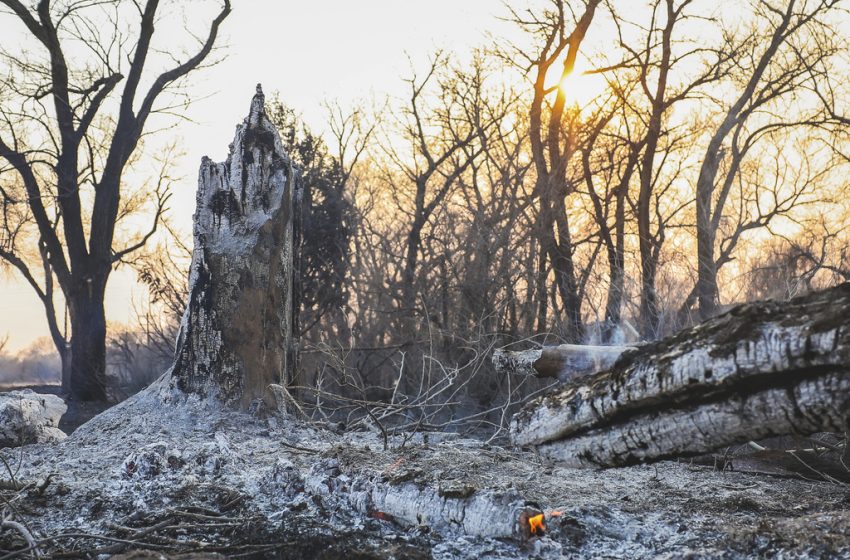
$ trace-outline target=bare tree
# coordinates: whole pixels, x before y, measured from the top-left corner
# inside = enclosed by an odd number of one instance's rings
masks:
[[[818,289],[822,289],[843,282],[850,281],[850,252],[838,232],[832,231],[825,219],[821,218],[805,224],[805,228],[800,234],[792,236],[777,236],[764,244],[758,254],[748,265],[747,299],[752,300],[775,299],[789,299]]]
[[[564,307],[568,340],[581,341],[584,329],[581,314],[581,303],[574,259],[574,246],[565,200],[575,187],[567,181],[567,166],[575,151],[575,139],[565,125],[569,115],[566,94],[560,83],[573,72],[578,51],[601,0],[589,0],[584,3],[584,11],[570,20],[571,7],[563,0],[552,0],[548,9],[539,14],[531,11],[522,14],[513,11],[513,20],[541,43],[533,53],[514,48],[507,56],[518,61],[530,75],[533,86],[533,96],[529,106],[530,143],[536,176],[534,193],[539,205],[539,215],[536,236],[540,244],[538,271],[539,282],[544,283],[548,273],[547,262],[551,262],[555,275],[555,282]],[[546,330],[546,300],[539,295],[538,330]],[[549,87],[546,80],[551,78],[551,69],[561,64],[558,83]]]
[[[604,342],[611,341],[622,318],[623,301],[625,297],[625,247],[629,189],[632,179],[638,168],[639,158],[644,139],[632,140],[632,125],[627,117],[621,120],[620,130],[610,129],[610,120],[618,113],[625,112],[625,105],[621,100],[611,99],[613,110],[606,116],[600,119],[581,149],[581,170],[591,204],[601,240],[605,247],[608,267],[608,286],[601,337]]]
[[[2,0],[2,5],[42,48],[39,54],[4,53],[12,71],[4,75],[1,87],[5,94],[2,101],[3,129],[0,138],[0,158],[15,170],[26,193],[26,205],[37,230],[33,240],[19,240],[37,249],[45,269],[43,287],[38,284],[20,244],[0,255],[25,277],[44,303],[52,334],[56,329],[52,295],[54,275],[67,303],[71,326],[70,355],[59,348],[64,360],[70,360],[70,389],[75,396],[83,400],[105,399],[105,339],[104,290],[114,264],[143,246],[156,230],[162,209],[156,212],[149,232],[127,246],[115,247],[115,226],[121,212],[122,175],[140,143],[150,116],[163,108],[161,94],[201,66],[213,50],[220,26],[231,11],[230,0],[226,0],[193,53],[163,72],[149,76],[145,70],[158,49],[152,46],[160,7],[160,1],[133,2],[133,9],[118,1],[56,3],[40,0],[34,11],[19,0]],[[77,66],[72,65],[82,57],[68,55],[69,44],[84,46],[88,56]],[[124,32],[134,10],[137,18],[134,37]],[[93,196],[83,196],[91,188]]]
[[[441,69],[448,60],[439,52],[433,59],[424,77],[414,76],[408,80],[410,95],[401,126],[403,141],[410,150],[410,155],[388,145],[385,150],[393,165],[412,189],[395,188],[395,196],[409,198],[400,204],[400,211],[408,215],[410,222],[404,237],[403,260],[400,267],[399,311],[402,319],[401,334],[407,343],[414,343],[416,327],[418,289],[417,275],[422,249],[423,235],[429,223],[459,179],[483,150],[480,142],[476,142],[492,123],[484,122],[480,104],[473,102],[481,93],[484,71],[480,65],[475,65],[471,72],[465,73]],[[428,88],[436,84],[437,90],[436,96],[440,100],[437,106],[426,108]]]
[[[643,97],[642,103],[631,102],[633,127],[637,129],[637,139],[631,144],[640,151],[636,211],[641,279],[640,304],[640,322],[642,335],[646,338],[658,337],[660,315],[656,284],[659,261],[667,223],[672,216],[662,216],[661,195],[679,173],[671,156],[678,148],[677,144],[693,141],[693,135],[686,131],[676,132],[677,125],[669,123],[674,106],[693,97],[700,88],[719,79],[725,74],[730,54],[723,51],[711,49],[681,37],[681,28],[696,16],[685,10],[692,4],[692,0],[656,0],[651,6],[650,23],[641,45],[632,45],[624,37],[621,18],[613,12],[618,31],[620,47],[627,53],[625,67],[635,69],[639,92]],[[681,69],[697,65],[700,71],[687,73]]]
[[[698,276],[696,292],[701,318],[705,319],[715,314],[718,301],[717,268],[717,233],[728,197],[744,155],[763,129],[756,123],[767,115],[769,127],[816,124],[824,119],[818,115],[794,113],[788,116],[770,112],[783,97],[789,97],[804,89],[806,82],[815,79],[808,70],[833,54],[835,48],[828,42],[808,40],[813,37],[827,38],[833,31],[822,32],[829,26],[819,19],[837,6],[837,0],[796,1],[788,0],[781,9],[766,1],[756,3],[757,23],[753,29],[748,29],[742,44],[730,46],[737,54],[735,59],[739,75],[744,75],[734,100],[725,110],[706,147],[696,184],[696,209]],[[761,26],[768,26],[769,33],[760,32]],[[721,172],[724,161],[728,161],[725,173]],[[732,45],[736,40],[730,36],[729,41]]]

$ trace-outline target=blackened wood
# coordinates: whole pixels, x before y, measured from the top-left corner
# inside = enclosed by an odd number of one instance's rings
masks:
[[[247,119],[238,127],[226,162],[215,163],[206,158],[201,163],[194,228],[194,248],[191,268],[189,302],[181,325],[170,386],[184,392],[217,399],[225,403],[244,406],[261,397],[269,383],[286,384],[291,378],[297,353],[298,311],[295,289],[298,218],[301,186],[300,177],[282,146],[278,132],[266,116],[262,91],[258,85]]]

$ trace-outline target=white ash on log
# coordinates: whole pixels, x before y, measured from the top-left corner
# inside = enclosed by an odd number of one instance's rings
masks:
[[[177,341],[175,362],[170,375],[172,387],[184,392],[217,399],[228,404],[246,407],[254,400],[262,397],[267,386],[273,383],[286,384],[294,367],[298,314],[295,263],[298,236],[301,189],[300,176],[283,148],[278,132],[266,116],[262,90],[258,84],[248,117],[238,127],[226,162],[215,163],[204,157],[200,168],[194,231],[194,245],[189,284],[189,298]]]
[[[762,302],[746,304],[694,328],[628,353],[609,370],[566,386],[527,405],[512,421],[512,441],[518,445],[536,445],[542,455],[572,466],[619,466],[674,457],[702,454],[727,445],[775,435],[846,430],[850,407],[850,283],[787,302]]]
[[[471,536],[498,539],[510,539],[520,542],[526,541],[532,536],[527,518],[543,513],[522,499],[517,492],[478,488],[474,485],[455,480],[436,482],[416,479],[427,478],[423,473],[402,471],[398,476],[376,477],[368,472],[352,476],[342,472],[337,459],[322,459],[313,464],[310,472],[300,483],[314,495],[346,500],[357,512],[401,526],[423,528],[438,534],[460,533]]]
[[[68,436],[58,428],[60,419],[67,410],[67,406],[63,399],[56,395],[48,394],[39,394],[28,389],[0,393],[0,447],[14,447],[34,443],[48,443],[62,441]]]
[[[383,484],[374,486],[371,496],[373,508],[388,514],[395,520],[409,526],[427,526],[431,529],[444,533],[459,530],[464,534],[490,538],[508,538],[523,541],[530,537],[527,522],[528,512],[532,510],[515,494],[508,494],[489,491],[475,492],[471,486],[458,485],[446,488],[407,483],[396,486]]]
[[[498,349],[493,353],[492,361],[497,372],[501,374],[515,374],[545,378],[554,378],[565,381],[592,374],[612,366],[622,354],[635,348],[631,346],[608,346],[564,344],[563,345],[546,347],[521,351],[512,351]]]

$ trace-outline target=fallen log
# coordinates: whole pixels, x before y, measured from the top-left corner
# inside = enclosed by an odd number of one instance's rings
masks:
[[[498,349],[493,353],[492,361],[497,372],[501,374],[515,374],[545,378],[556,378],[562,381],[566,381],[591,374],[611,367],[624,352],[636,348],[631,346],[608,346],[565,344],[557,346],[545,347],[520,351],[512,351]]]
[[[662,459],[702,454],[730,444],[777,435],[846,430],[850,400],[850,284],[846,284],[785,302],[768,301],[743,305],[696,327],[627,353],[608,370],[568,385],[530,403],[513,418],[511,432],[514,444],[536,446],[541,455],[572,466],[620,466]]]

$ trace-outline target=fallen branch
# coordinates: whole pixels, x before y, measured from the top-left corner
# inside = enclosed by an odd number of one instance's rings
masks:
[[[37,541],[33,537],[29,530],[22,524],[10,519],[4,519],[0,525],[4,529],[10,529],[19,533],[27,544],[25,551],[31,551],[36,558],[42,558],[39,550]]]
[[[636,348],[631,346],[601,346],[565,344],[563,345],[520,351],[511,351],[499,349],[494,352],[492,359],[496,371],[501,374],[515,374],[545,378],[557,378],[563,382],[580,377],[586,376],[611,367],[623,353]]]

